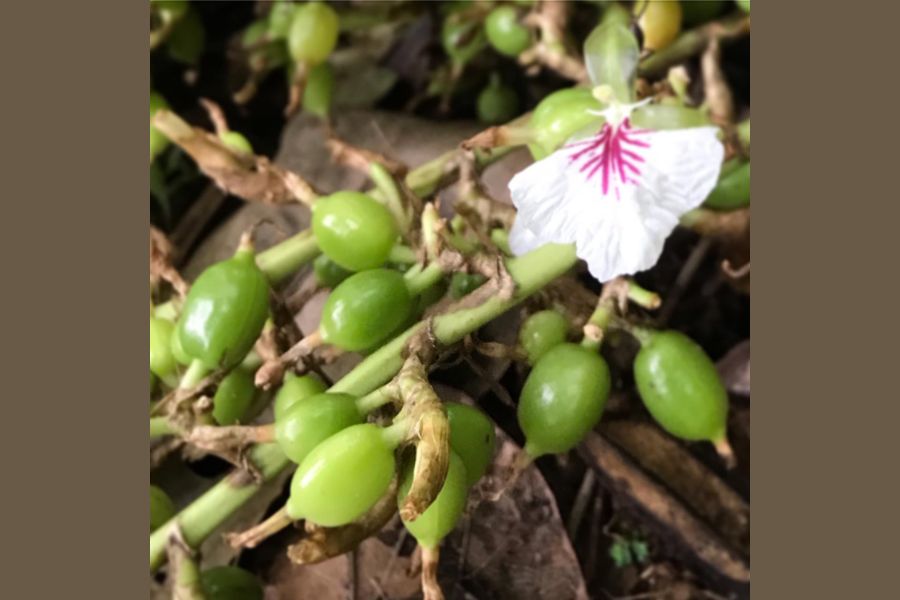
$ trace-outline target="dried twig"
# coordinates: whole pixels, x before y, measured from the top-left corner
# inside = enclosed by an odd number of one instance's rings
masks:
[[[211,100],[204,98],[200,98],[199,102],[207,112],[208,115],[215,129],[217,135],[221,136],[230,131],[225,115],[220,106]]]
[[[750,263],[749,261],[740,267],[735,269],[732,265],[730,261],[726,259],[722,264],[722,271],[732,279],[740,279],[750,274]]]
[[[662,529],[666,535],[675,539],[693,555],[703,567],[740,582],[748,582],[750,576],[749,565],[737,552],[728,546],[705,524],[697,518],[659,484],[629,461],[618,449],[596,433],[591,433],[579,447],[580,454],[597,473],[609,488],[626,498],[647,518],[647,523]]]
[[[311,354],[315,349],[321,345],[321,336],[317,330],[302,339],[278,357],[274,359],[267,360],[257,371],[255,377],[255,385],[266,390],[280,383],[284,375],[285,369],[295,364],[303,358]]]
[[[750,551],[750,506],[724,482],[695,458],[687,449],[649,422],[629,420],[607,420],[601,426],[602,434],[633,457],[643,468],[665,484],[698,515],[711,525],[734,549],[749,557]]]
[[[426,368],[415,351],[407,357],[404,366],[396,378],[397,388],[403,401],[403,407],[394,422],[410,421],[415,439],[416,455],[411,485],[400,507],[400,514],[405,520],[412,521],[419,517],[433,502],[442,488],[449,466],[450,451],[449,442],[449,423],[441,401],[429,383]]]
[[[201,586],[198,566],[195,560],[194,553],[183,537],[181,530],[176,524],[170,536],[167,548],[170,567],[169,579],[171,584],[171,591],[173,600],[206,600]]]
[[[309,69],[305,62],[300,62],[294,64],[294,72],[289,89],[289,97],[287,105],[284,112],[285,118],[290,118],[299,111],[302,106],[302,100],[308,80]]]
[[[216,136],[204,130],[191,126],[174,113],[167,110],[159,110],[153,118],[153,125],[194,159],[203,173],[215,181],[220,188],[245,200],[273,204],[296,202],[310,204],[319,196],[312,185],[295,173],[284,169],[270,162],[268,158],[261,156],[251,156],[233,151]]]
[[[307,523],[307,537],[288,548],[288,558],[296,564],[311,564],[320,562],[346,552],[356,547],[364,540],[383,528],[397,511],[396,493],[397,489],[396,477],[385,495],[364,515],[348,525],[332,528],[320,527]]]
[[[182,298],[187,294],[189,287],[173,264],[174,249],[165,234],[151,225],[150,230],[150,245],[149,260],[150,284],[151,290],[157,289],[161,281],[167,281]]]
[[[682,267],[674,283],[666,295],[666,299],[657,319],[657,324],[661,327],[667,323],[679,301],[693,278],[696,272],[712,245],[713,239],[709,237],[702,237],[694,248]]]
[[[745,235],[749,227],[750,213],[750,207],[728,211],[715,211],[701,208],[693,210],[682,216],[681,225],[690,228],[700,234],[728,241],[736,240]]]
[[[652,77],[665,73],[669,67],[695,55],[703,51],[707,46],[710,40],[715,39],[724,41],[741,37],[750,33],[750,16],[742,16],[741,17],[712,22],[684,33],[670,45],[642,60],[639,66],[639,75],[643,77]]]
[[[520,55],[519,62],[524,65],[540,64],[575,82],[582,82],[588,79],[586,68],[580,57],[565,45],[565,36],[570,10],[569,2],[565,0],[543,0],[537,10],[526,17],[525,23],[539,29],[539,41]]]
[[[731,125],[734,117],[734,103],[733,96],[722,72],[720,64],[721,53],[720,40],[714,37],[709,40],[706,50],[703,53],[701,60],[701,68],[703,76],[705,100],[710,111],[710,115],[714,123],[725,126]]]
[[[380,164],[396,177],[401,178],[405,176],[409,168],[403,163],[375,151],[355,146],[337,137],[335,133],[331,131],[326,142],[332,158],[337,163],[347,166],[367,175],[369,174],[372,163]]]
[[[589,502],[592,498],[596,481],[596,475],[593,470],[587,469],[580,485],[570,515],[567,525],[567,530],[570,540],[574,541],[580,529],[585,512]]]

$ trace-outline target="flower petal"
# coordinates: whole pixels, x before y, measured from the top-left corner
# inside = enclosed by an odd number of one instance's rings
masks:
[[[660,131],[643,131],[638,138],[647,145],[641,147],[639,169],[611,186],[602,183],[594,171],[573,160],[573,146],[561,149],[517,174],[508,184],[518,212],[510,237],[511,248],[518,254],[546,243],[575,243],[577,255],[587,261],[590,272],[600,281],[607,281],[619,275],[630,274],[650,268],[656,263],[662,251],[665,240],[677,224],[680,216],[703,202],[716,183],[724,151],[713,126],[678,130]]]
[[[509,234],[509,246],[513,253],[518,256],[529,252],[544,244],[538,238],[536,234],[526,227],[525,219],[517,217],[514,221]]]
[[[517,209],[517,217],[510,235],[523,236],[520,232],[529,231],[536,237],[540,245],[553,242],[562,243],[574,243],[579,227],[579,213],[589,208],[597,187],[573,177],[569,158],[570,150],[562,149],[535,163],[513,177],[509,184],[513,203]],[[589,206],[583,206],[586,200]]]

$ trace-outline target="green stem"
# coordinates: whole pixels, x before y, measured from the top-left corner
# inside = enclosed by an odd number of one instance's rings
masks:
[[[435,319],[434,326],[434,334],[441,343],[454,343],[513,306],[571,268],[576,261],[574,244],[548,244],[523,256],[507,260],[506,267],[516,284],[516,290],[511,299],[504,299],[496,295],[477,306],[461,310]]]
[[[194,359],[190,365],[179,383],[179,388],[188,389],[195,387],[206,375],[209,372],[199,359]]]
[[[509,245],[509,235],[506,229],[500,228],[496,228],[491,231],[490,236],[493,243],[502,251],[509,256],[513,254]]]
[[[701,208],[693,209],[682,215],[679,220],[680,225],[687,228],[691,228],[698,223],[703,221],[711,211],[708,209]]]
[[[611,302],[604,301],[599,303],[589,318],[588,322],[596,325],[602,329],[606,329],[614,315],[614,311]]]
[[[150,564],[151,572],[159,568],[166,559],[166,544],[176,524],[180,526],[183,538],[192,548],[196,548],[226,520],[261,489],[262,484],[244,484],[236,482],[233,475],[222,480],[165,524],[153,532],[150,537]],[[276,444],[265,444],[254,447],[250,453],[250,458],[261,472],[264,481],[270,481],[287,466],[290,462]]]
[[[257,264],[273,284],[281,282],[321,253],[311,229],[307,229],[258,254],[256,258]],[[406,184],[417,196],[424,197],[432,194],[443,185],[451,184],[458,176],[458,166],[456,162],[460,152],[455,148],[409,172],[405,180]],[[518,146],[508,146],[486,150],[479,149],[476,153],[476,163],[479,168],[483,168],[499,160],[514,150]]]
[[[745,149],[749,151],[750,145],[750,118],[742,122],[737,125],[737,131],[738,137]]]
[[[598,336],[588,335],[588,328],[585,328],[586,334],[582,337],[581,345],[586,348],[593,350],[599,349],[602,341],[602,333],[606,330],[614,315],[614,310],[611,301],[601,300],[588,320],[588,324],[592,324],[599,328],[600,331]]]
[[[249,371],[254,371],[260,367],[264,362],[262,358],[255,350],[250,350],[239,366],[239,368]]]
[[[513,298],[505,299],[495,296],[478,306],[435,317],[433,324],[433,331],[438,341],[443,344],[450,344],[460,341],[464,336],[500,315],[570,269],[576,261],[574,245],[548,244],[523,256],[507,261],[507,268],[517,285]],[[388,382],[403,365],[402,351],[410,337],[426,325],[421,321],[372,354],[333,386],[329,391],[363,395]]]
[[[648,309],[655,309],[659,307],[661,303],[659,295],[654,292],[645,289],[629,278],[628,283],[628,299],[638,305]]]
[[[423,197],[431,195],[442,185],[449,184],[458,177],[458,169],[450,168],[458,156],[458,150],[454,149],[443,154],[410,172],[406,178],[406,184],[416,195]],[[476,164],[479,168],[483,168],[497,161],[514,150],[519,146],[506,146],[487,150],[479,149],[476,153]]]
[[[170,560],[174,566],[174,573],[169,575],[173,582],[173,593],[172,597],[178,600],[206,600],[200,580],[200,571],[196,561],[187,550],[178,545],[170,547]],[[178,544],[174,540],[172,544]]]
[[[414,250],[407,246],[399,244],[393,247],[390,252],[388,257],[387,262],[410,265],[417,262],[417,258]]]
[[[382,429],[381,433],[385,443],[393,449],[395,449],[409,437],[410,429],[410,422],[405,419],[401,419]]]
[[[396,396],[395,390],[390,386],[385,385],[357,399],[356,404],[357,409],[361,415],[367,414],[394,400]]]
[[[650,329],[633,325],[626,323],[620,323],[622,327],[637,339],[642,346],[646,346],[653,338],[656,332]]]
[[[400,230],[405,232],[409,229],[410,223],[410,217],[406,210],[399,190],[393,176],[380,163],[372,163],[370,167],[370,176],[376,188],[370,194],[385,205],[392,214]]]
[[[168,420],[167,417],[150,417],[149,424],[150,436],[151,438],[164,436],[165,435],[171,435],[175,433]]]
[[[711,38],[716,37],[720,39],[739,36],[744,32],[749,33],[749,15],[736,15],[716,22],[707,24],[682,33],[675,41],[661,51],[653,53],[640,62],[637,74],[642,77],[651,77],[665,72],[668,67],[701,52],[708,44]]]
[[[199,359],[194,359],[189,366],[178,383],[178,388],[183,389],[190,389],[196,386],[210,372]],[[170,435],[176,433],[166,419],[166,417],[150,417],[150,438],[166,435]]]
[[[570,269],[576,262],[574,245],[550,244],[520,257],[508,261],[507,268],[518,286],[511,298],[491,297],[481,305],[438,316],[433,319],[433,331],[439,343],[452,344],[517,304]],[[197,546],[261,488],[257,484],[237,485],[230,476],[213,487],[170,521],[150,535],[150,567],[153,572],[165,561],[165,543],[174,522],[180,524],[185,540],[193,547]],[[408,339],[426,324],[420,322],[369,356],[329,389],[330,392],[341,392],[364,396],[391,380],[404,364],[403,351]],[[251,458],[260,470],[265,481],[269,481],[292,463],[274,443],[255,447],[251,452]]]
[[[266,275],[272,283],[279,283],[291,275],[321,253],[311,229],[307,229],[258,254],[256,258],[257,265]]]
[[[465,255],[471,255],[479,249],[479,244],[468,239],[462,235],[455,231],[451,231],[447,236],[448,241],[453,248]]]
[[[440,249],[439,245],[438,228],[441,220],[435,204],[427,204],[423,209],[421,219],[422,246],[424,247],[428,260],[436,260]]]
[[[170,300],[155,306],[153,310],[153,316],[156,318],[164,319],[172,321],[177,321],[179,313],[179,310],[174,301]]]
[[[441,280],[444,275],[444,271],[440,264],[433,262],[426,267],[425,269],[406,279],[407,287],[411,296],[417,296],[427,289]]]

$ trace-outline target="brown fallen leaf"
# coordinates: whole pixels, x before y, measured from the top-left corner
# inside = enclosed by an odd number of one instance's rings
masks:
[[[587,598],[587,592],[579,565],[551,490],[537,468],[532,464],[519,477],[514,485],[497,502],[483,501],[473,507],[442,547],[441,583],[449,598],[465,590],[476,598],[563,600]],[[503,432],[497,431],[498,449],[492,469],[472,495],[493,496],[505,483],[505,475],[512,467],[521,451]],[[446,566],[456,561],[463,565],[461,575],[449,579]]]

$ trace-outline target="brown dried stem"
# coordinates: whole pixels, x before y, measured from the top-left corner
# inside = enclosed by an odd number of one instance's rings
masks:
[[[650,310],[656,310],[661,304],[661,299],[656,293],[646,290],[627,277],[618,277],[605,283],[594,310],[583,327],[583,336],[582,345],[589,348],[599,348],[602,341],[605,329],[611,324],[615,324],[618,316],[626,316],[629,301]]]
[[[216,452],[229,449],[243,449],[254,443],[270,443],[275,441],[274,425],[248,426],[237,425],[233,426],[197,425],[187,432],[183,439],[197,447],[212,452]]]
[[[750,274],[750,263],[749,261],[739,268],[734,268],[729,260],[725,259],[721,266],[724,273],[729,277],[733,279],[740,279]]]
[[[150,6],[151,14],[151,25],[152,27],[154,15],[158,18],[159,23],[157,27],[149,32],[149,46],[151,51],[162,44],[169,36],[183,16],[183,14],[174,14],[169,10],[158,10],[154,11],[154,8],[159,9],[159,6],[154,7],[152,2]]]
[[[255,377],[255,385],[265,390],[279,384],[283,378],[285,369],[295,364],[303,358],[310,355],[314,350],[322,345],[322,338],[318,330],[306,336],[277,358],[268,360],[257,370]]]
[[[258,91],[259,85],[264,77],[268,73],[268,69],[261,71],[251,67],[251,72],[247,79],[244,83],[237,91],[232,94],[233,101],[238,105],[245,105],[253,99]]]
[[[709,40],[707,47],[701,58],[701,67],[703,78],[705,99],[710,112],[710,116],[714,123],[725,126],[730,125],[734,118],[734,103],[733,96],[722,72],[720,64],[721,56],[721,48],[719,39],[714,37]]]
[[[459,162],[459,194],[454,207],[457,213],[477,236],[483,246],[494,251],[498,250],[487,231],[493,226],[499,226],[507,230],[511,228],[516,212],[512,205],[499,202],[488,193],[480,178],[481,170],[477,162],[477,158],[474,150],[463,147]]]
[[[642,60],[639,66],[639,75],[643,77],[652,77],[666,72],[669,67],[695,55],[703,51],[707,46],[710,40],[730,40],[750,33],[750,16],[742,16],[709,23],[686,32],[664,49]]]
[[[170,566],[169,578],[171,582],[173,600],[206,600],[201,586],[198,567],[193,552],[183,538],[180,528],[176,524],[170,536],[166,549]]]
[[[397,481],[395,477],[385,495],[365,514],[350,524],[334,528],[320,527],[307,523],[307,537],[288,548],[288,558],[296,564],[312,564],[326,560],[352,550],[367,538],[381,530],[397,512],[396,494],[397,490]]]
[[[330,132],[326,143],[332,158],[336,163],[341,164],[368,175],[373,163],[380,164],[394,176],[403,179],[408,171],[408,167],[404,164],[378,152],[356,146],[337,137],[334,132]]]
[[[537,10],[526,17],[525,22],[539,29],[539,41],[520,55],[519,62],[525,66],[536,63],[555,71],[562,76],[576,82],[582,82],[588,79],[586,68],[579,55],[565,44],[565,34],[570,13],[568,0],[543,0]]]
[[[273,65],[270,59],[271,55],[266,47],[271,44],[276,43],[265,36],[253,44],[244,47],[243,51],[248,54],[246,61],[249,71],[249,75],[239,90],[232,95],[234,102],[239,105],[244,105],[254,98],[258,90],[259,84],[279,65]]]
[[[277,360],[280,353],[279,348],[278,337],[276,328],[271,322],[267,322],[262,331],[254,346],[254,350],[264,363],[268,361]]]
[[[161,281],[167,281],[182,299],[187,293],[189,287],[173,264],[174,251],[170,242],[163,232],[151,225],[150,230],[150,255],[149,265],[151,290],[156,290]]]
[[[415,438],[416,456],[410,488],[400,508],[401,517],[408,521],[414,521],[432,504],[443,486],[449,466],[449,423],[441,401],[428,381],[427,371],[415,351],[407,359],[396,380],[398,390],[403,403],[403,408],[395,419],[395,423],[410,422],[410,431]]]
[[[264,521],[240,533],[230,533],[225,535],[225,539],[230,546],[235,549],[248,548],[253,548],[266,539],[294,523],[288,515],[285,507],[284,507],[277,511]]]
[[[184,413],[194,413],[193,408],[196,400],[208,394],[213,394],[217,386],[227,373],[223,371],[216,371],[205,377],[193,386],[176,388],[163,397],[151,410],[151,416],[165,415],[171,417],[175,417]]]
[[[736,240],[745,234],[749,226],[750,214],[750,207],[723,212],[700,208],[691,211],[682,216],[681,225],[690,228],[702,235],[728,240]]]
[[[534,135],[531,130],[526,127],[531,115],[530,111],[507,124],[490,127],[461,142],[460,146],[465,150],[472,150],[478,148],[493,148],[525,145],[533,141]]]
[[[299,202],[310,204],[320,195],[309,183],[295,173],[286,170],[270,162],[268,158],[261,156],[253,156],[233,151],[216,136],[199,128],[192,127],[173,112],[160,109],[153,118],[153,125],[174,143],[180,147],[196,161],[201,171],[213,180],[222,190],[250,201],[272,204]]]
[[[497,502],[511,489],[515,486],[522,475],[533,463],[535,458],[524,449],[520,449],[514,461],[499,478],[500,484],[498,488],[486,497],[490,502]]]
[[[225,115],[220,106],[211,100],[204,98],[200,98],[199,102],[207,112],[210,119],[218,136],[222,136],[230,131]]]
[[[719,456],[725,464],[726,468],[731,469],[735,468],[737,464],[734,452],[726,436],[723,436],[722,438],[714,442],[714,446]]]
[[[432,548],[424,546],[420,546],[422,563],[421,568],[421,584],[423,595],[423,600],[444,600],[444,595],[438,581],[438,571],[440,550],[438,546]]]
[[[262,475],[248,455],[252,445],[258,443],[269,443],[274,441],[274,425],[258,426],[220,426],[201,424],[182,429],[181,436],[188,445],[184,446],[183,454],[187,460],[197,460],[208,454],[213,454],[234,465],[257,483],[262,480]],[[209,402],[207,408],[211,409],[213,403]],[[209,416],[204,421],[210,421]]]
[[[307,84],[309,72],[309,66],[304,62],[297,62],[294,66],[294,73],[290,84],[288,104],[285,108],[284,114],[286,118],[292,117],[302,106],[302,101],[305,89]]]

